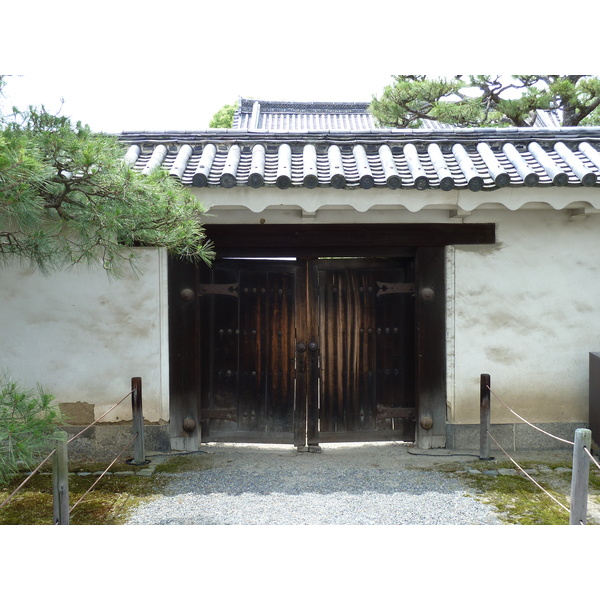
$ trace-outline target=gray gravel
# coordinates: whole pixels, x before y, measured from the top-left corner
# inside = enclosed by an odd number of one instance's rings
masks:
[[[436,464],[446,464],[454,459],[450,454],[412,454],[408,444],[325,445],[321,453],[302,453],[288,447],[208,444],[204,454],[193,455],[197,470],[165,476],[166,483],[159,497],[138,507],[129,519],[128,524],[137,525],[453,525],[500,524],[499,519],[491,507],[478,501],[474,490],[467,490],[463,481],[451,474],[436,469]]]

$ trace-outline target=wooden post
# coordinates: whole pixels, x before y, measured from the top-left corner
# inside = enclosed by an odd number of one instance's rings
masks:
[[[145,464],[144,429],[144,423],[142,407],[142,381],[141,377],[134,377],[132,380],[132,408],[133,430],[133,434],[137,436],[134,442],[134,458],[132,464],[140,465]]]
[[[570,525],[575,525],[586,524],[588,495],[589,471],[590,460],[585,448],[591,451],[591,431],[588,429],[576,429],[575,434],[573,460],[571,492],[570,519]]]
[[[65,525],[69,525],[69,501],[68,478],[67,434],[61,431],[58,435],[56,450],[53,456],[53,492],[54,524]]]
[[[490,400],[491,379],[489,374],[481,374],[480,379],[480,460],[490,460],[490,443],[488,433],[491,421],[490,414],[491,413]]]

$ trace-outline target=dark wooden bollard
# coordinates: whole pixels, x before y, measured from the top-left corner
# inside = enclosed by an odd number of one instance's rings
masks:
[[[132,380],[132,403],[133,433],[136,437],[134,443],[134,457],[132,464],[140,465],[145,464],[144,427],[144,423],[142,405],[142,381],[141,377],[134,377]]]
[[[52,458],[53,462],[53,504],[54,524],[65,525],[69,525],[70,520],[68,474],[67,434],[63,432],[59,432],[56,445],[56,449]]]
[[[481,374],[480,379],[480,459],[485,460],[490,460],[490,443],[488,433],[491,421],[490,417],[491,409],[490,411],[491,379],[489,374]]]

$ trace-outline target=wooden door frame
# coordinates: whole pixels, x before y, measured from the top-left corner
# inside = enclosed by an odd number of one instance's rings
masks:
[[[235,257],[270,258],[286,256],[309,259],[326,256],[363,257],[382,257],[415,256],[415,267],[417,371],[416,375],[417,403],[417,445],[422,448],[441,447],[445,446],[446,414],[446,324],[445,245],[495,244],[495,223],[459,224],[388,224],[248,225],[205,225],[206,235],[213,242],[219,258]],[[191,449],[199,444],[197,403],[193,401],[188,378],[183,378],[179,355],[172,349],[182,338],[183,312],[192,325],[187,335],[197,335],[199,325],[189,314],[189,307],[181,306],[190,300],[182,300],[182,286],[193,289],[195,279],[191,268],[180,268],[172,264],[169,270],[170,360],[171,368],[170,389],[172,446],[178,449]],[[299,416],[306,417],[302,407],[306,394],[306,378],[318,376],[309,352],[304,352],[298,363],[299,374],[298,401]],[[307,343],[317,342],[316,325],[299,310],[299,327],[307,333]],[[310,285],[310,270],[304,276],[298,275],[296,283],[298,298],[306,298]],[[197,372],[198,357],[186,356],[185,364]],[[294,434],[297,445],[303,434],[298,423]],[[171,277],[179,269],[179,275]]]

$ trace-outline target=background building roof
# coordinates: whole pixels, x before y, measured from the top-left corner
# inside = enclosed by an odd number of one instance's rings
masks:
[[[251,131],[304,131],[317,130],[340,131],[364,131],[378,128],[376,121],[369,111],[370,102],[296,102],[261,100],[239,98],[234,118],[233,128]],[[560,123],[555,114],[549,111],[537,111],[534,127],[560,127]],[[456,128],[451,125],[430,120],[423,120],[420,129],[443,129],[450,130]]]
[[[261,130],[277,131],[318,130],[370,130],[376,127],[374,117],[368,112],[369,102],[290,102],[257,100],[240,98],[237,109],[234,115],[233,128],[252,131]]]

